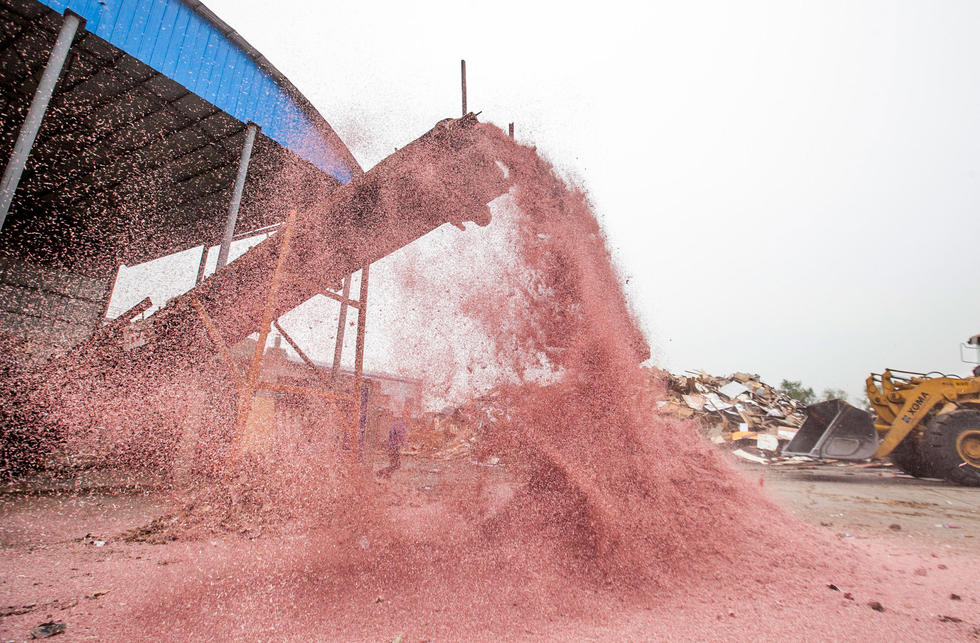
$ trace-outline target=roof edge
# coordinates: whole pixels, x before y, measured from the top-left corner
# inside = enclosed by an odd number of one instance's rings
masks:
[[[281,72],[261,53],[238,33],[199,0],[180,0],[186,5],[217,28],[228,39],[243,50],[262,70],[267,72],[298,104],[333,143],[339,143],[338,148],[351,167],[353,177],[364,173],[363,169],[350,150],[325,118],[285,75]]]

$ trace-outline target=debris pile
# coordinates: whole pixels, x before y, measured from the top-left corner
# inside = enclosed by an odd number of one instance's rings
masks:
[[[685,375],[667,374],[668,398],[658,404],[662,413],[684,419],[691,419],[697,422],[711,441],[717,444],[729,444],[736,448],[735,454],[757,462],[766,462],[780,453],[782,448],[793,438],[805,419],[805,406],[763,382],[758,375],[738,372],[728,377],[718,377],[702,372],[689,372]]]
[[[782,448],[793,438],[805,419],[805,408],[803,404],[761,381],[760,375],[738,372],[728,377],[718,377],[702,372],[690,372],[685,375],[675,375],[651,368],[650,381],[666,381],[666,399],[656,403],[661,414],[695,422],[713,443],[730,446],[737,456],[760,463],[767,463],[778,459]],[[507,416],[507,405],[500,390],[495,390],[456,407],[428,413],[413,421],[408,446],[401,451],[406,455],[421,455],[438,459],[473,458],[480,440],[488,428]]]
[[[480,458],[483,454],[476,453],[479,440],[490,426],[505,418],[506,410],[500,401],[501,395],[499,390],[495,389],[456,408],[445,408],[437,412],[430,412],[412,422],[408,446],[402,449],[402,455],[421,455],[444,460],[462,458],[486,460],[486,464],[494,465],[499,463],[499,457],[491,456]]]

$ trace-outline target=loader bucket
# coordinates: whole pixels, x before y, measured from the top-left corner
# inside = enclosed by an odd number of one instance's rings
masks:
[[[792,455],[805,456],[822,459],[861,460],[869,458],[875,453],[878,441],[873,419],[869,413],[854,407],[841,400],[830,400],[808,406],[806,419],[796,435],[782,451],[782,455]]]

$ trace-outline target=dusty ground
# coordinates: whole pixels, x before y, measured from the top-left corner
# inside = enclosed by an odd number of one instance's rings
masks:
[[[878,540],[891,546],[912,550],[932,550],[980,557],[980,489],[960,487],[938,480],[916,479],[896,472],[890,467],[866,467],[843,465],[826,465],[807,469],[787,467],[758,468],[772,497],[806,522],[828,529],[843,539]]]
[[[889,574],[899,574],[914,591],[877,587],[871,582],[861,592],[878,591],[889,614],[879,614],[866,607],[868,595],[852,599],[829,587],[825,603],[841,613],[842,627],[819,632],[778,626],[778,619],[795,619],[807,606],[794,605],[793,595],[755,601],[753,596],[735,597],[721,605],[715,596],[698,605],[686,605],[664,615],[626,609],[609,623],[558,622],[542,630],[540,622],[518,631],[520,638],[687,640],[705,636],[707,625],[719,618],[719,629],[707,630],[709,638],[770,640],[795,631],[802,638],[849,638],[851,623],[868,623],[864,637],[875,638],[874,619],[886,616],[913,640],[980,638],[980,586],[971,580],[980,569],[980,489],[960,488],[937,481],[905,478],[890,468],[824,465],[817,467],[769,467],[741,465],[748,481],[760,480],[771,496],[801,519],[834,535],[844,546],[868,550],[875,560],[884,560]],[[55,640],[106,640],[105,623],[126,618],[134,597],[133,587],[174,582],[188,575],[214,552],[226,554],[241,546],[242,539],[232,536],[160,545],[122,541],[120,535],[174,509],[166,492],[110,485],[103,478],[70,485],[43,481],[4,488],[0,503],[0,640],[28,640],[32,628],[48,621],[65,622],[69,630]],[[406,458],[396,494],[410,516],[423,517],[473,464]],[[488,468],[506,494],[507,467]],[[835,579],[801,579],[801,584],[826,583]],[[760,556],[747,542],[746,556]],[[927,598],[916,600],[916,586]],[[162,640],[167,625],[160,623]],[[868,570],[869,577],[881,570]]]

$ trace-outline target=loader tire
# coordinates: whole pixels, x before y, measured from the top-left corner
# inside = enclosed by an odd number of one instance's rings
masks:
[[[923,438],[923,452],[936,474],[951,482],[966,486],[980,487],[980,411],[970,410],[959,410],[953,412],[936,416],[928,423]]]
[[[931,464],[923,450],[922,433],[915,431],[906,436],[893,450],[890,456],[891,461],[902,471],[907,474],[918,478],[933,477],[942,477]]]

